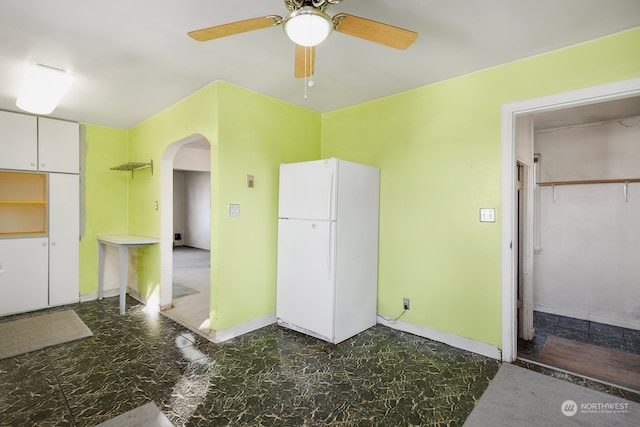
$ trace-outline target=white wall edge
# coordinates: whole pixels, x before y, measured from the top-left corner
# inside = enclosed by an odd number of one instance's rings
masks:
[[[585,320],[620,327],[638,330],[640,330],[640,321],[635,321],[627,319],[617,319],[609,317],[604,317],[592,314],[588,312],[584,312],[564,309],[546,305],[536,304],[534,306],[535,311]]]
[[[218,331],[211,331],[209,339],[215,343],[220,343],[247,333],[275,323],[277,319],[275,314],[270,314],[232,327],[230,328]]]
[[[500,351],[496,346],[455,335],[434,329],[402,321],[387,320],[378,315],[378,323],[391,328],[436,341],[464,350],[495,359],[500,360],[502,356]]]
[[[640,78],[632,79],[538,98],[520,101],[503,105],[501,111],[501,139],[502,201],[501,277],[502,301],[502,359],[507,362],[511,362],[517,359],[517,325],[515,275],[513,268],[515,253],[511,248],[511,244],[515,231],[515,222],[513,204],[514,173],[515,163],[515,119],[517,115],[544,111],[548,111],[625,98],[640,95]]]

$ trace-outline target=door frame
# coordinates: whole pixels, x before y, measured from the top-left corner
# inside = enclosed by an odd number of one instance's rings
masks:
[[[518,303],[519,307],[517,324],[518,328],[518,337],[528,341],[534,337],[533,325],[533,243],[532,239],[534,218],[533,213],[533,192],[535,183],[533,181],[533,167],[527,162],[517,157],[516,164],[517,175],[514,177],[517,183],[519,174],[521,183],[514,188],[514,216],[516,220],[516,232],[513,247],[517,249],[516,254],[516,295],[520,297]],[[533,123],[531,119],[531,133]]]
[[[515,150],[516,134],[516,118],[520,115],[561,109],[626,98],[640,95],[640,78],[636,78],[619,82],[558,94],[503,105],[501,115],[501,141],[502,203],[501,274],[502,302],[502,361],[513,362],[517,357],[517,279],[515,275],[516,255],[517,251],[513,250],[512,245],[517,232],[517,213],[514,207],[515,168],[516,162]]]

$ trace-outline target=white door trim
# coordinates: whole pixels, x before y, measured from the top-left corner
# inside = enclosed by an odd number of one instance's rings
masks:
[[[517,289],[517,281],[515,277],[515,251],[511,248],[517,222],[513,203],[515,179],[514,175],[516,162],[515,153],[515,123],[516,115],[561,109],[619,99],[640,95],[640,78],[559,94],[502,105],[502,140],[501,144],[502,192],[502,230],[501,249],[502,313],[502,361],[511,362],[517,358],[517,309],[516,305]]]

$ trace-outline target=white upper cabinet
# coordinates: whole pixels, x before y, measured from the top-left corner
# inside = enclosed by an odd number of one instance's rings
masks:
[[[71,173],[79,174],[79,124],[76,123],[42,117],[38,117],[38,145],[39,149],[38,166],[40,171]]]
[[[33,116],[3,111],[0,111],[0,169],[37,170],[37,147],[37,118]]]
[[[27,170],[32,171],[37,170],[45,172],[79,173],[79,124],[72,122],[11,112],[0,111],[0,169]]]

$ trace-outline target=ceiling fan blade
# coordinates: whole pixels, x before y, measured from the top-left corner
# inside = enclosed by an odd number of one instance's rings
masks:
[[[315,46],[311,47],[305,47],[300,45],[296,45],[295,52],[295,70],[294,74],[295,78],[311,77],[314,73],[315,61]]]
[[[274,15],[273,15],[249,19],[206,28],[189,32],[188,35],[195,40],[200,41],[205,41],[237,34],[273,26],[280,25],[282,21],[282,17]]]
[[[339,32],[398,49],[406,49],[418,38],[418,33],[408,30],[371,20],[343,13],[339,13],[333,17],[334,28]]]

